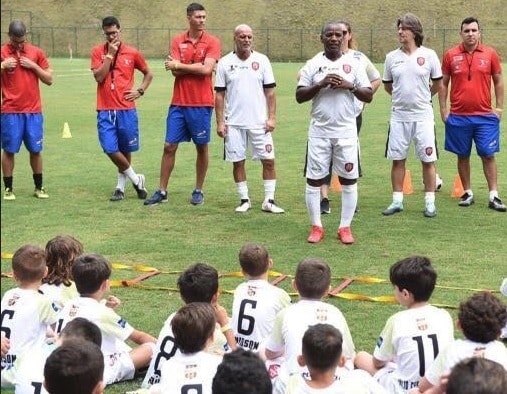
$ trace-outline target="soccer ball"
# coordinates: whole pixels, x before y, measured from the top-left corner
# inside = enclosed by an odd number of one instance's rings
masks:
[[[443,184],[443,180],[439,175],[437,172],[436,177],[436,189],[434,190],[439,191],[440,191]]]

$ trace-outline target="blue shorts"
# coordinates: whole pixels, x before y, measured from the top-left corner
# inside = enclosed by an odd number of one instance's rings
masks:
[[[109,110],[97,111],[97,123],[99,140],[104,153],[109,154],[119,152],[126,153],[138,151],[140,143],[139,138],[138,118],[136,109],[130,109],[128,110]]]
[[[500,150],[500,120],[495,114],[477,115],[470,116],[449,114],[445,126],[445,149],[458,155],[464,157],[469,157],[471,153],[472,143],[475,142],[477,154],[482,157],[490,157]]]
[[[188,107],[171,105],[169,108],[166,123],[166,132],[165,143],[173,143],[188,142],[191,140],[197,145],[202,145],[210,143],[211,120],[213,107]]]
[[[32,153],[38,153],[42,151],[43,147],[43,115],[40,113],[1,113],[1,142],[3,150],[10,153],[17,153],[20,151],[21,143],[23,142],[28,151]]]

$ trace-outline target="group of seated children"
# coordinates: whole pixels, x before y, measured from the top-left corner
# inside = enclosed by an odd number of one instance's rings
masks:
[[[246,244],[240,249],[239,262],[246,280],[235,289],[231,319],[218,301],[219,275],[215,268],[203,263],[193,264],[180,274],[177,283],[183,306],[167,318],[157,338],[130,325],[113,310],[121,304],[117,298],[109,295],[112,268],[108,260],[97,254],[83,254],[82,244],[71,236],[58,236],[49,241],[45,251],[35,245],[24,245],[17,250],[12,259],[12,268],[17,287],[5,292],[1,304],[2,362],[1,387],[15,387],[16,394],[64,393],[101,394],[107,384],[133,379],[138,371],[147,371],[138,393],[152,394],[194,392],[206,394],[335,393],[379,394],[384,393],[466,393],[471,380],[482,374],[497,371],[489,386],[485,382],[484,393],[507,392],[507,348],[498,340],[507,322],[507,306],[490,292],[479,292],[460,304],[457,324],[465,339],[455,339],[452,318],[447,311],[430,305],[429,301],[436,284],[437,275],[429,259],[421,256],[408,257],[392,265],[389,272],[396,299],[405,309],[388,318],[372,354],[356,351],[346,319],[337,307],[323,300],[331,286],[331,268],[320,258],[304,258],[296,268],[293,285],[299,296],[298,301],[291,304],[289,295],[282,289],[268,282],[268,275],[273,263],[265,247],[257,244]],[[131,349],[126,340],[137,345]]]

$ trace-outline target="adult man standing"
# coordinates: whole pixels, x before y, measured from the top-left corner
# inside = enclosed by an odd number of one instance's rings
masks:
[[[301,70],[296,93],[296,102],[301,103],[312,100],[311,119],[309,129],[307,163],[305,176],[307,181],[305,196],[306,203],[312,225],[311,231],[307,241],[311,243],[318,243],[324,238],[324,231],[321,220],[320,199],[320,188],[329,172],[329,165],[332,160],[334,172],[338,174],[342,189],[342,200],[341,219],[337,235],[343,244],[353,244],[354,240],[350,228],[357,202],[358,154],[358,144],[354,96],[364,102],[371,102],[373,93],[363,65],[354,56],[342,56],[343,31],[347,30],[345,25],[337,21],[332,21],[325,24],[322,29],[320,38],[325,50],[309,60]]]
[[[276,122],[276,113],[275,80],[269,59],[264,55],[252,50],[253,36],[252,30],[248,25],[242,24],[234,29],[235,50],[222,58],[218,63],[216,75],[215,87],[216,93],[215,102],[217,126],[217,132],[220,137],[225,139],[225,160],[233,162],[233,176],[241,201],[235,212],[247,212],[251,205],[248,190],[245,166],[245,161],[248,143],[250,143],[254,159],[260,159],[262,164],[265,195],[261,210],[273,213],[281,213],[285,211],[274,203],[274,198],[276,185],[275,156],[272,135]]]
[[[425,192],[425,202],[424,217],[436,217],[435,197],[436,179],[435,161],[438,155],[436,144],[434,117],[432,102],[432,96],[440,90],[442,85],[442,76],[440,62],[436,53],[432,50],[423,46],[423,27],[418,17],[413,14],[408,13],[397,20],[398,36],[401,47],[387,54],[384,67],[383,81],[385,90],[392,96],[392,107],[386,151],[386,157],[392,160],[391,179],[393,192],[392,203],[383,211],[383,215],[392,215],[403,210],[403,182],[405,174],[405,165],[411,142],[414,141],[416,153],[421,162]]]
[[[118,169],[118,176],[117,185],[109,201],[119,201],[125,199],[125,185],[127,177],[131,181],[139,199],[145,199],[147,195],[144,175],[136,173],[131,165],[131,153],[139,150],[139,139],[138,118],[135,106],[135,101],[144,95],[145,91],[151,83],[153,76],[142,54],[134,48],[121,41],[120,23],[116,17],[108,16],[102,20],[102,29],[107,42],[96,46],[92,49],[91,58],[91,68],[94,77],[97,82],[97,123],[99,139],[103,150],[109,157]],[[138,89],[134,89],[134,72],[137,68],[144,76]]]
[[[148,199],[143,204],[148,205],[155,205],[168,201],[167,190],[168,183],[175,164],[176,154],[179,143],[192,140],[195,144],[197,153],[196,164],[196,184],[191,196],[191,203],[198,206],[204,202],[203,186],[208,166],[208,145],[210,141],[211,119],[214,103],[212,73],[221,53],[221,45],[219,39],[205,32],[206,13],[205,8],[199,3],[190,3],[187,8],[188,30],[173,38],[171,43],[170,54],[165,62],[165,70],[170,70],[175,78],[172,101],[168,111],[165,142],[161,163],[159,189]]]
[[[500,121],[503,109],[504,99],[504,88],[500,58],[496,51],[480,42],[481,33],[478,20],[472,16],[463,20],[461,24],[461,33],[462,43],[446,51],[442,64],[443,78],[443,88],[439,94],[440,111],[442,120],[445,124],[445,149],[457,155],[457,167],[464,191],[458,205],[464,207],[468,207],[474,203],[474,196],[471,188],[470,175],[470,157],[473,140],[475,143],[477,152],[481,159],[489,191],[489,208],[503,213],[507,210],[506,205],[502,203],[497,191],[497,166],[494,154],[500,150]],[[491,81],[493,81],[496,102],[495,108],[491,108]],[[449,82],[451,82],[450,97],[450,111],[447,107],[447,103]]]
[[[22,141],[29,152],[30,162],[33,174],[33,180],[35,185],[34,196],[40,199],[45,199],[49,197],[43,186],[43,162],[41,153],[43,148],[43,120],[39,80],[47,85],[51,85],[53,81],[53,72],[43,51],[39,48],[26,42],[26,25],[21,21],[15,20],[10,23],[8,31],[9,42],[1,47],[1,90],[2,94],[1,119],[2,166],[4,186],[4,200],[15,200],[13,189],[13,174],[15,162],[15,154],[19,152]]]

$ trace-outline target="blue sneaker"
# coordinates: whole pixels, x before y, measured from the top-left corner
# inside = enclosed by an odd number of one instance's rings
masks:
[[[149,206],[155,206],[159,204],[160,203],[167,203],[168,199],[167,192],[163,192],[159,189],[148,199],[144,200],[144,205]]]
[[[191,200],[191,204],[196,205],[198,205],[203,204],[204,200],[204,196],[202,191],[200,190],[195,189],[192,193]]]

